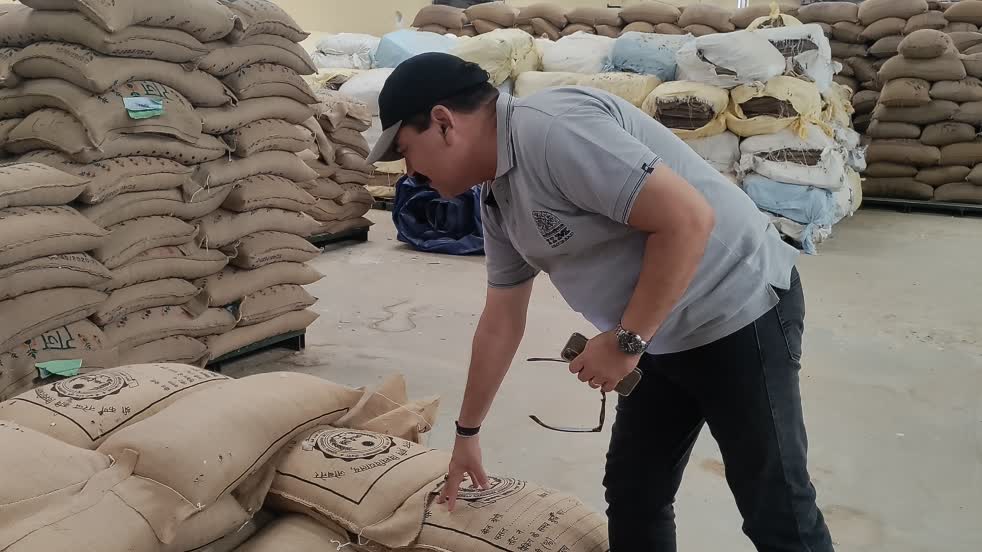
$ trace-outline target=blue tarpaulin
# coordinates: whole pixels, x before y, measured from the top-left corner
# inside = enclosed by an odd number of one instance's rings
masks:
[[[411,176],[404,176],[396,185],[396,193],[393,215],[399,241],[406,243],[421,251],[456,255],[483,254],[483,232],[480,209],[480,188],[476,187],[456,198],[442,198],[436,190],[425,184],[419,184]]]

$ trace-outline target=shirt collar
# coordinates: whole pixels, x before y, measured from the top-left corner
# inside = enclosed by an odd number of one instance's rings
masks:
[[[497,100],[496,106],[497,128],[497,163],[495,179],[501,178],[515,167],[515,155],[511,133],[511,125],[514,106],[514,96],[501,91]]]

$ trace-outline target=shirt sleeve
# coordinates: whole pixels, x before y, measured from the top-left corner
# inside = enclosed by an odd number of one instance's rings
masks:
[[[610,115],[588,111],[584,113],[571,113],[553,120],[545,139],[545,160],[550,178],[563,195],[579,208],[606,216],[618,222],[626,224],[639,192],[661,158],[626,130]]]
[[[484,244],[489,287],[504,288],[517,286],[537,276],[539,271],[531,266],[527,262],[514,247],[506,231],[497,221],[497,214],[489,212],[492,208],[482,203],[482,220],[484,235]]]

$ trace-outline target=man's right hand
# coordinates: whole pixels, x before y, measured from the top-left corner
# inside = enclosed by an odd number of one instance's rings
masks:
[[[448,472],[447,480],[439,500],[441,504],[446,503],[450,512],[454,510],[459,490],[466,476],[470,478],[471,485],[481,489],[488,489],[490,484],[483,467],[479,437],[458,437],[454,449]]]

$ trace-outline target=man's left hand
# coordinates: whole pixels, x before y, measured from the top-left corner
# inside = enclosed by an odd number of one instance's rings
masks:
[[[595,389],[601,389],[605,392],[610,392],[637,367],[641,355],[628,355],[619,349],[615,332],[606,332],[596,336],[588,342],[584,350],[570,365],[570,371],[578,376],[580,380],[587,383]]]

